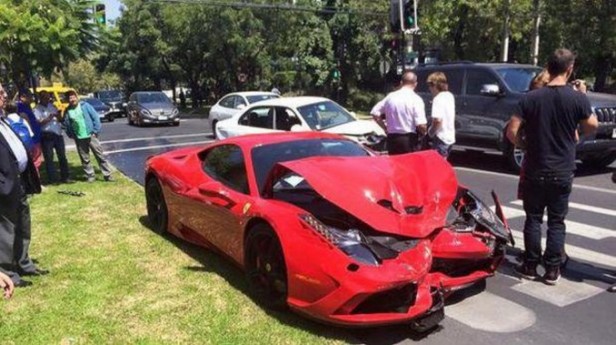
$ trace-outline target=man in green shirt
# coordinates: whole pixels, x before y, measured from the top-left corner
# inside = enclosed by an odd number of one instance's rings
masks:
[[[77,150],[88,182],[95,182],[95,172],[90,160],[90,150],[92,150],[102,172],[105,181],[112,181],[111,168],[105,156],[101,145],[98,138],[101,129],[101,125],[99,115],[91,105],[86,102],[79,102],[76,92],[71,90],[65,93],[69,101],[69,105],[65,112],[63,121],[67,135],[75,140]]]

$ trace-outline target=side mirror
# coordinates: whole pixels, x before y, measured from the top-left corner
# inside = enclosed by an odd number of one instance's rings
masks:
[[[486,96],[499,96],[502,94],[500,88],[497,84],[483,84],[479,94]]]

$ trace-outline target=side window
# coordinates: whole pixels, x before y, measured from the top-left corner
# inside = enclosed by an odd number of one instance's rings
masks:
[[[237,110],[238,106],[242,105],[246,106],[247,104],[247,102],[242,98],[244,97],[239,96],[235,96],[234,106]]]
[[[481,70],[470,69],[467,73],[467,89],[466,93],[469,95],[479,95],[483,85],[490,84],[497,84],[498,86],[498,81],[495,76],[488,72],[489,71]]]
[[[234,145],[222,145],[214,148],[202,154],[202,167],[205,173],[214,179],[220,182],[224,185],[240,193],[249,194],[248,180],[243,153],[239,147]]]
[[[268,107],[260,107],[258,108],[254,108],[244,114],[240,118],[238,122],[241,125],[260,128],[273,129],[274,119],[274,108]]]
[[[229,96],[222,99],[219,104],[223,107],[230,108],[234,108],[234,96]]]
[[[275,121],[276,129],[280,130],[289,131],[293,125],[301,125],[301,122],[291,109],[280,107],[276,107]]]
[[[445,72],[446,77],[448,81],[448,85],[449,91],[455,95],[460,95],[462,92],[462,87],[464,75],[464,69],[456,69],[454,70],[450,70]]]

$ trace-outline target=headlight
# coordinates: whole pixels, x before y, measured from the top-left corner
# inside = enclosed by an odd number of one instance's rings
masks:
[[[152,116],[151,112],[149,110],[145,109],[141,109],[140,112],[142,115],[147,116]]]
[[[309,214],[303,214],[299,217],[308,227],[316,232],[323,237],[327,241],[341,250],[351,258],[369,265],[378,266],[379,262],[371,250],[366,247],[362,242],[362,235],[358,230],[352,229],[345,231],[325,225],[313,216]]]
[[[504,224],[490,208],[482,201],[479,198],[469,191],[468,190],[467,194],[474,202],[474,208],[473,205],[469,205],[469,213],[473,218],[476,222],[480,224],[486,228],[494,235],[508,242],[510,237],[506,228]]]

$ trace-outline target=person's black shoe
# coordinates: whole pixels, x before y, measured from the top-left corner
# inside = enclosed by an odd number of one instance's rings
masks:
[[[13,284],[15,285],[13,286],[18,287],[27,287],[32,285],[34,284],[30,281],[25,280],[21,279]]]
[[[544,282],[548,285],[556,285],[560,278],[560,267],[558,266],[549,266],[547,267],[546,268],[546,272],[543,276],[543,278]]]
[[[607,291],[612,293],[616,292],[616,284],[611,286],[607,289]]]
[[[110,174],[109,176],[105,176],[104,179],[104,181],[109,182],[115,182],[115,180]]]
[[[38,268],[33,271],[23,271],[19,272],[20,275],[27,276],[41,276],[49,274],[49,270],[41,269]]]
[[[521,265],[517,266],[514,268],[515,272],[521,276],[523,278],[529,280],[535,280],[538,278],[537,269],[537,264],[531,263],[522,263]]]

